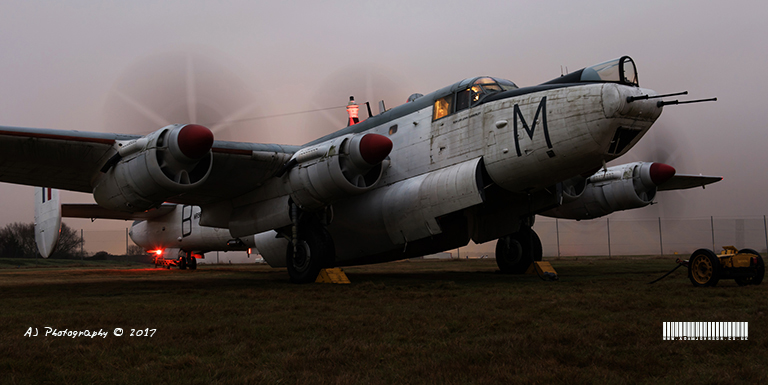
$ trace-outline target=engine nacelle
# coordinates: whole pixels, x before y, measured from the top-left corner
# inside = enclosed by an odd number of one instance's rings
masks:
[[[169,198],[192,189],[204,183],[211,171],[213,158],[210,150],[213,142],[213,135],[210,130],[202,126],[190,124],[168,126],[139,139],[116,143],[118,151],[106,166],[96,184],[93,192],[94,198],[99,205],[112,210],[132,212],[148,210],[161,204]]]
[[[568,219],[591,219],[607,215],[613,212],[644,207],[652,203],[659,185],[667,181],[675,175],[675,169],[665,164],[645,162],[636,162],[602,169],[588,178],[576,178],[563,182],[563,205],[540,214],[545,216]]]
[[[346,135],[302,149],[296,153],[290,162],[296,162],[297,166],[289,173],[289,180],[292,192],[291,197],[295,203],[304,209],[315,209],[323,207],[340,198],[359,194],[369,190],[378,182],[387,164],[385,160],[392,148],[392,142],[385,136],[368,133],[369,134]]]

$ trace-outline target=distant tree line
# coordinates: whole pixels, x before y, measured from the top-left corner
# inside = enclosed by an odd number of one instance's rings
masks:
[[[34,223],[26,223],[14,222],[0,229],[0,258],[37,258],[41,257],[38,251],[35,240]],[[62,223],[58,242],[53,253],[49,258],[68,259],[78,259],[84,257],[81,252],[84,241],[76,231],[68,226],[64,223]]]

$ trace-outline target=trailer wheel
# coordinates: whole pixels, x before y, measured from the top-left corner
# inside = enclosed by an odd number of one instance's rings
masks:
[[[764,262],[760,254],[756,251],[752,249],[742,249],[737,252],[740,253],[744,253],[753,254],[757,256],[757,265],[755,275],[750,277],[742,278],[736,278],[735,280],[739,286],[749,285],[758,285],[762,282],[765,273],[765,269]]]
[[[707,249],[699,249],[692,254],[689,261],[688,270],[689,279],[695,287],[711,286],[715,286],[720,279],[722,267],[719,259],[715,253]]]

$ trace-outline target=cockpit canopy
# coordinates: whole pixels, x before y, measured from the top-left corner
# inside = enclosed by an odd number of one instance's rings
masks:
[[[459,83],[454,92],[444,97],[437,99],[434,105],[433,116],[433,121],[451,114],[474,106],[482,102],[483,99],[490,95],[519,88],[514,83],[508,80],[489,77],[486,76],[466,79]]]
[[[632,59],[626,55],[620,58],[608,61],[582,69],[580,81],[586,81],[616,82],[631,85],[639,86],[635,65]]]
[[[545,83],[544,84],[590,82],[610,82],[633,86],[639,86],[638,78],[635,63],[629,56],[624,56],[620,58],[611,60],[585,68]]]

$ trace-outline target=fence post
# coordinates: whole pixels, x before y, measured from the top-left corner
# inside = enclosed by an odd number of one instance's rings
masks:
[[[83,233],[83,229],[81,229],[81,238],[80,243],[81,247],[80,248],[81,260],[83,260],[84,256],[84,252],[83,248],[84,242]]]
[[[562,256],[561,255],[560,247],[559,230],[559,225],[558,218],[556,218],[556,231],[557,243],[558,257]],[[766,233],[767,244],[768,246],[768,230]]]
[[[612,256],[611,253],[611,244],[610,229],[610,225],[609,218],[606,217],[607,225],[608,244],[608,248],[609,258]]]
[[[658,219],[659,234],[660,250],[660,256],[663,256],[663,244],[662,233],[661,220],[659,216]]]

